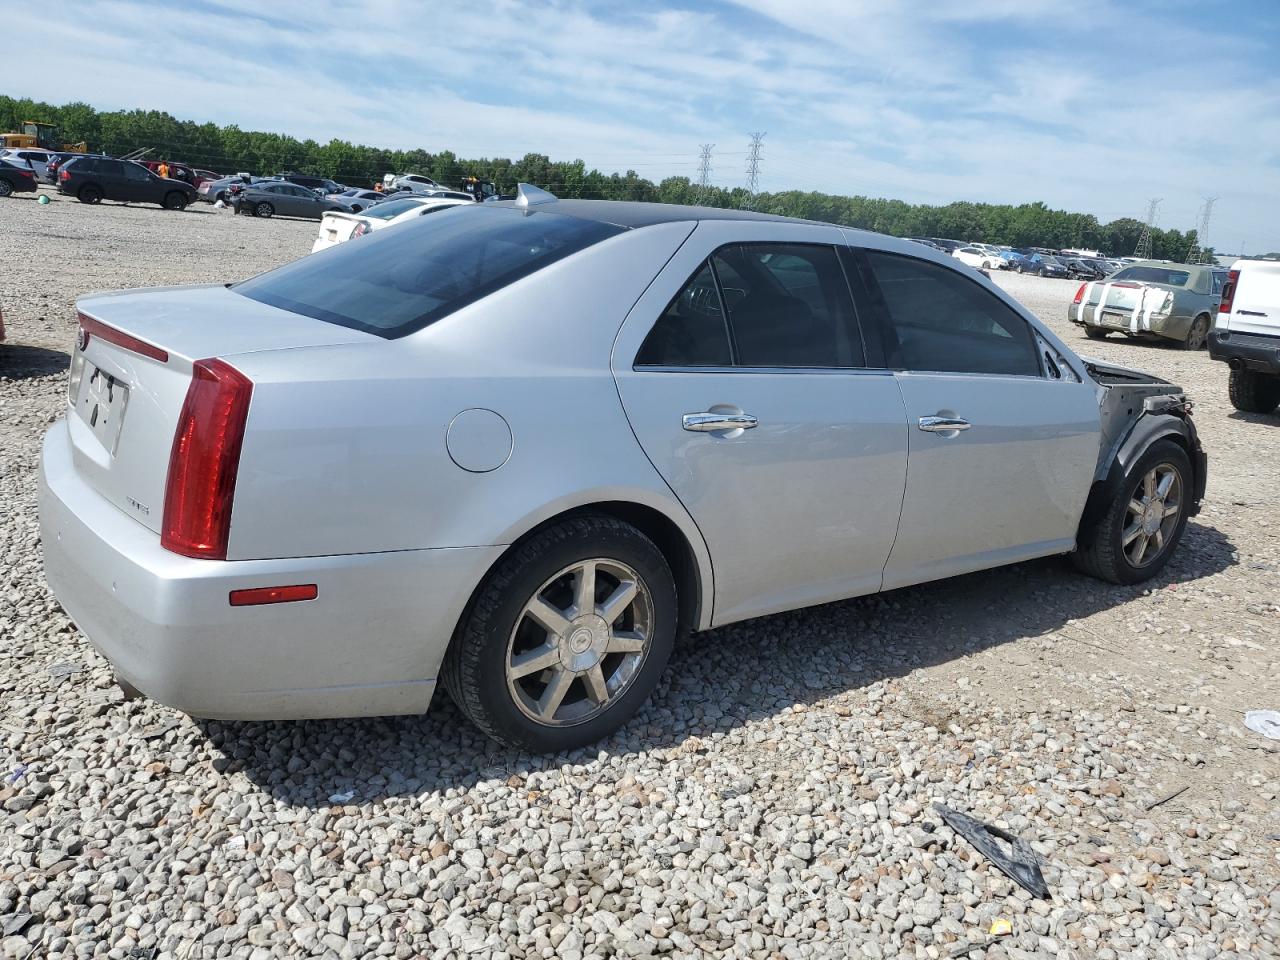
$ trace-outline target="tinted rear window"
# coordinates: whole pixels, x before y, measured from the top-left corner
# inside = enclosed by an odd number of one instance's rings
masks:
[[[1190,275],[1189,271],[1167,269],[1162,267],[1144,266],[1134,266],[1123,269],[1112,277],[1113,280],[1129,280],[1154,283],[1180,287],[1186,285]]]
[[[421,208],[423,204],[418,200],[412,200],[407,199],[394,199],[381,202],[377,207],[366,212],[365,216],[383,219],[391,219],[399,215],[412,210]]]
[[[623,231],[624,227],[544,212],[526,215],[517,209],[476,206],[459,207],[344,243],[323,254],[307,257],[234,286],[235,291],[254,300],[324,321],[390,338],[402,337],[553,263]]]

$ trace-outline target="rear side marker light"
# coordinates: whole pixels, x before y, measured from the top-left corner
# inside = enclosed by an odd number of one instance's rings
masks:
[[[82,313],[77,314],[80,327],[79,342],[81,352],[85,349],[93,336],[130,351],[164,363],[168,362],[168,352],[162,349],[107,325]]]
[[[252,383],[244,374],[220,359],[197,360],[174,435],[165,490],[161,542],[164,548],[187,557],[226,560],[233,501],[243,439],[252,393]]]
[[[1230,314],[1232,310],[1234,298],[1238,284],[1240,270],[1230,270],[1228,273],[1228,278],[1222,289],[1221,298],[1218,310],[1219,313]]]
[[[293,585],[234,590],[229,593],[230,606],[248,606],[314,600],[318,594],[317,585],[313,584]]]

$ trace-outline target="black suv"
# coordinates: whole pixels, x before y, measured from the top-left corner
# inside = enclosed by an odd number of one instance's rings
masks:
[[[83,203],[95,204],[105,199],[127,202],[156,203],[167,209],[181,210],[196,199],[196,189],[184,181],[159,177],[139,163],[100,156],[76,156],[65,161],[59,168],[57,188],[60,194],[75,196]]]

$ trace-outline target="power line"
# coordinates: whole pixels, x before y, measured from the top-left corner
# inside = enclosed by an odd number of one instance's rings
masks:
[[[1189,251],[1186,262],[1192,264],[1197,264],[1204,261],[1204,252],[1213,205],[1219,197],[1204,197],[1201,209],[1201,213],[1196,233],[1196,238]]]
[[[1162,202],[1162,198],[1152,198],[1149,202],[1147,214],[1143,229],[1135,249],[1134,255],[1140,259],[1151,259],[1152,253],[1152,229],[1154,225],[1158,206]]]
[[[715,144],[701,144],[700,149],[698,188],[696,195],[696,202],[701,205],[706,201],[711,183],[711,154]]]
[[[747,180],[746,187],[748,194],[746,204],[749,208],[754,206],[759,186],[760,152],[766,132],[755,132],[750,134],[751,140],[748,156],[746,171]]]

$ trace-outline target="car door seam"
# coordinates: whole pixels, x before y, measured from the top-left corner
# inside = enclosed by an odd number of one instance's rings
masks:
[[[895,371],[892,375],[902,403],[903,415],[902,419],[905,459],[902,493],[900,500],[899,513],[893,539],[882,566],[879,592],[883,592],[888,567],[894,552],[901,529],[902,521],[905,511],[905,503],[909,482],[909,476],[911,468],[911,433],[907,403],[899,375]]]

